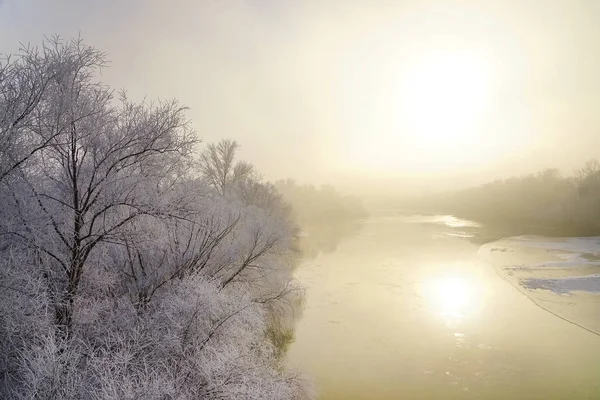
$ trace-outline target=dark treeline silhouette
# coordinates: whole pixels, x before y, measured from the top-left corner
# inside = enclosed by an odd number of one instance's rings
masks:
[[[600,164],[596,159],[587,162],[571,176],[563,176],[558,169],[546,169],[536,173],[496,180],[479,186],[453,192],[427,196],[402,202],[402,206],[427,212],[448,213],[461,217],[471,219],[508,230],[512,233],[560,235],[600,235]]]

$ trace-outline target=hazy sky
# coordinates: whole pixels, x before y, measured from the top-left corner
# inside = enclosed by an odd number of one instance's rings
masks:
[[[134,98],[177,98],[192,109],[189,114],[202,139],[210,142],[226,136],[240,141],[243,157],[255,164],[269,178],[295,177],[302,181],[327,182],[370,188],[393,186],[394,190],[460,186],[552,165],[569,172],[588,158],[600,156],[600,11],[600,1],[550,0],[444,1],[256,0],[195,0],[175,1],[141,0],[0,0],[0,52],[13,52],[20,41],[38,44],[44,34],[81,35],[88,42],[110,53],[111,67],[104,71],[103,80],[116,87],[125,87]]]

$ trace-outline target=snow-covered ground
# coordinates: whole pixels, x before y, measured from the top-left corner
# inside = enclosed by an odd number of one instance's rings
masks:
[[[479,250],[480,256],[492,265],[497,273],[530,298],[538,305],[559,316],[592,331],[600,333],[600,237],[582,237],[554,238],[538,236],[518,236],[503,239],[483,245]]]

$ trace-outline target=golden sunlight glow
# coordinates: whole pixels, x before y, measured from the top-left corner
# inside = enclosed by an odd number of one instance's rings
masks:
[[[458,52],[454,53],[445,53],[441,52],[430,56],[418,63],[408,75],[403,90],[403,108],[408,120],[408,127],[419,144],[436,151],[450,148],[466,150],[477,150],[479,125],[485,106],[488,89],[488,71],[483,63],[472,56]]]
[[[371,104],[358,108],[348,99],[348,117],[355,124],[350,126],[344,137],[348,158],[340,162],[360,169],[380,172],[409,171],[414,174],[463,169],[466,164],[490,162],[493,157],[494,147],[490,145],[489,128],[488,124],[490,101],[494,91],[494,69],[477,50],[449,46],[431,46],[428,51],[404,60],[394,60],[394,66],[382,69],[383,89],[379,90],[376,82],[358,82],[348,78],[349,86],[348,97],[352,99],[363,98],[364,87],[376,93]],[[378,71],[375,65],[371,70]]]
[[[444,317],[452,319],[458,319],[467,315],[472,308],[471,305],[477,301],[474,285],[469,281],[462,277],[450,276],[452,277],[442,277],[432,280],[426,285],[425,294],[432,307]]]

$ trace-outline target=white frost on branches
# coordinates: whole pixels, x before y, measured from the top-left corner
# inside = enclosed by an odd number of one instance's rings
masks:
[[[175,101],[136,104],[93,79],[107,62],[105,54],[79,41],[48,38],[40,49],[26,47],[20,54],[0,62],[0,334],[0,397],[20,399],[300,399],[313,397],[306,379],[286,368],[283,355],[293,333],[293,315],[302,300],[302,289],[290,278],[294,256],[291,246],[295,231],[288,208],[272,185],[262,180],[249,163],[235,161],[236,142],[226,140],[207,147],[199,162],[192,159],[199,141],[186,120],[185,109]]]

